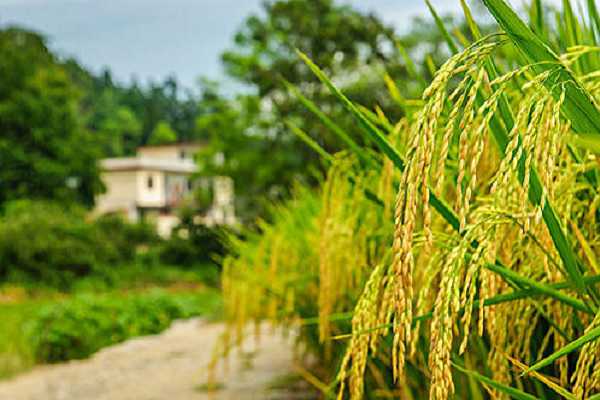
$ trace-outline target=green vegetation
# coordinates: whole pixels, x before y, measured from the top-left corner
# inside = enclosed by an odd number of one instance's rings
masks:
[[[519,13],[502,0],[482,0],[491,26],[479,26],[466,1],[460,0],[465,16],[461,22],[439,16],[428,1],[432,21],[422,21],[400,37],[378,19],[329,0],[272,0],[264,3],[262,13],[249,17],[222,58],[228,74],[249,88],[243,95],[223,96],[217,83],[204,80],[200,95],[182,95],[174,79],[144,87],[115,84],[108,70],[99,77],[51,54],[40,36],[16,29],[0,31],[0,71],[11,77],[0,87],[0,167],[0,235],[0,276],[10,303],[0,305],[0,319],[11,325],[0,332],[0,373],[5,375],[32,365],[87,356],[100,348],[135,335],[159,332],[175,318],[211,313],[219,299],[211,290],[190,295],[203,283],[216,286],[222,263],[223,306],[231,332],[220,350],[240,343],[248,323],[268,319],[300,331],[299,339],[316,364],[309,381],[328,398],[452,398],[583,399],[600,397],[600,283],[599,247],[600,21],[594,0],[581,3],[564,0],[559,10],[535,0]],[[205,140],[207,145],[197,159],[205,175],[230,175],[236,182],[238,212],[248,226],[238,235],[198,225],[193,210],[182,209],[182,222],[172,239],[160,240],[144,225],[130,225],[114,217],[91,219],[85,211],[100,188],[95,163],[98,157],[131,154],[137,145],[168,143],[178,140]],[[202,208],[211,194],[198,191]],[[197,390],[219,387],[209,381]]]
[[[3,261],[0,267],[0,277],[3,281],[22,282],[34,281],[38,284],[44,284],[55,287],[67,288],[78,278],[98,273],[107,266],[133,264],[136,254],[136,246],[159,242],[151,227],[143,224],[135,225],[129,224],[120,218],[108,216],[97,219],[92,222],[87,219],[84,210],[76,207],[67,208],[59,204],[47,202],[20,201],[7,204],[4,213],[0,218],[0,257]]]
[[[85,357],[105,346],[120,342],[134,336],[159,333],[175,319],[199,315],[210,316],[219,308],[220,296],[214,287],[218,285],[219,267],[213,260],[214,254],[224,250],[212,230],[182,223],[180,230],[187,229],[189,240],[176,236],[168,240],[160,239],[149,224],[129,224],[117,216],[89,217],[84,209],[75,205],[61,205],[55,201],[22,201],[7,202],[0,218],[0,370],[0,377],[7,377],[27,369],[40,362],[53,362]]]
[[[349,97],[361,104],[375,104],[389,118],[398,118],[405,112],[396,106],[396,100],[387,95],[387,84],[380,78],[386,74],[403,89],[403,96],[415,96],[423,89],[423,83],[412,76],[408,65],[404,65],[402,53],[395,50],[398,46],[407,54],[413,54],[418,67],[425,66],[427,60],[442,61],[444,53],[442,36],[430,21],[419,20],[400,38],[375,15],[362,13],[332,0],[278,0],[265,3],[260,14],[249,16],[235,37],[235,45],[221,56],[229,76],[249,87],[251,92],[228,98],[220,93],[218,83],[205,82],[199,104],[200,110],[196,127],[208,138],[208,146],[200,158],[201,168],[213,174],[231,176],[235,179],[237,210],[245,222],[253,223],[257,216],[263,217],[268,201],[286,199],[295,183],[317,186],[325,169],[319,157],[290,131],[286,122],[292,122],[313,137],[326,150],[334,152],[344,148],[346,144],[318,120],[297,97],[285,89],[284,82],[289,82],[307,91],[318,109],[323,110],[342,128],[351,130],[356,123],[344,108],[297,58],[296,49],[304,51],[333,78],[344,82],[344,88]],[[464,26],[456,28],[468,36]],[[364,143],[362,139],[354,136],[355,140]]]
[[[18,291],[18,298],[0,305],[0,378],[5,378],[26,370],[38,363],[54,362],[77,358],[85,358],[101,348],[123,341],[131,337],[158,333],[166,328],[176,319],[200,315],[210,318],[216,316],[221,306],[221,298],[216,290],[203,288],[198,277],[186,279],[171,268],[170,275],[177,278],[175,287],[169,280],[146,281],[151,290],[140,287],[135,290],[119,291],[104,289],[97,293],[87,288],[77,288],[71,296],[58,295],[53,292],[39,292],[29,297],[22,291]],[[10,293],[10,287],[4,287],[2,291],[3,296]]]
[[[41,38],[35,34],[17,29],[0,30],[0,74],[3,78],[0,84],[0,178],[0,205],[9,200],[25,198],[49,198],[65,201],[77,201],[87,204],[93,204],[93,196],[102,188],[96,164],[97,155],[92,137],[86,132],[78,115],[78,93],[67,72],[54,55],[49,52]]]
[[[152,132],[147,144],[150,145],[162,145],[175,143],[177,141],[177,137],[176,132],[172,129],[168,123],[164,121],[160,121],[155,127]]]
[[[20,301],[16,303],[6,303],[0,304],[0,379],[9,377],[15,374],[26,370],[32,367],[35,363],[34,355],[31,347],[24,333],[25,327],[27,323],[38,309],[48,301],[32,299],[25,301]]]
[[[430,8],[438,30],[450,53],[442,64],[428,63],[435,73],[431,78],[422,67],[405,57],[404,64],[417,81],[426,82],[418,99],[411,98],[402,82],[383,75],[396,112],[390,112],[373,102],[364,103],[352,96],[352,88],[305,46],[298,44],[298,69],[307,67],[321,83],[322,90],[296,81],[278,86],[305,106],[308,114],[343,145],[343,151],[327,146],[323,135],[288,116],[288,128],[322,159],[328,170],[319,190],[298,186],[292,199],[271,208],[269,220],[234,242],[234,253],[225,259],[223,276],[224,306],[233,330],[227,346],[235,343],[247,322],[267,318],[301,330],[301,340],[323,368],[316,384],[327,398],[464,398],[573,399],[594,398],[600,394],[599,368],[598,218],[598,161],[593,144],[600,131],[600,83],[600,22],[594,0],[586,3],[588,9],[578,14],[568,0],[558,12],[535,0],[527,9],[531,21],[523,22],[504,0],[483,0],[502,31],[483,36],[465,1],[461,2],[470,36],[452,28]],[[341,119],[334,108],[320,107],[319,91],[327,90],[346,116]],[[356,122],[347,127],[346,117]]]
[[[202,291],[196,294],[188,293],[178,294],[155,290],[144,294],[132,294],[127,296],[85,295],[77,296],[63,302],[40,308],[28,323],[27,334],[31,350],[37,362],[58,362],[67,360],[84,358],[104,347],[121,342],[131,337],[159,333],[168,327],[173,320],[200,315],[209,315],[216,312],[220,298],[215,291]]]

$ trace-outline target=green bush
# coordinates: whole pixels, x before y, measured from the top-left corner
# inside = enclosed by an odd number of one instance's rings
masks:
[[[220,270],[221,258],[226,254],[227,246],[227,228],[220,226],[209,227],[197,221],[196,217],[198,211],[190,207],[184,207],[180,211],[181,222],[173,231],[172,237],[161,245],[159,254],[161,262],[165,264],[176,265],[187,267],[195,267],[201,264],[212,264]]]
[[[110,243],[119,258],[113,261],[133,260],[136,254],[136,246],[143,244],[153,244],[159,242],[159,238],[153,226],[143,221],[139,223],[132,224],[125,221],[121,216],[115,215],[105,215],[98,218],[94,221],[94,230],[97,238],[105,243]]]
[[[104,347],[121,342],[131,337],[159,333],[168,327],[173,320],[214,312],[219,303],[219,296],[214,292],[204,292],[197,294],[174,294],[159,290],[144,294],[127,296],[95,296],[87,295],[75,297],[65,302],[44,307],[33,318],[27,328],[27,339],[37,362],[58,362],[67,360],[84,358]]]
[[[66,287],[75,279],[88,275],[104,265],[121,264],[134,260],[136,247],[140,244],[154,240],[155,235],[149,226],[129,224],[115,216],[103,217],[93,221],[87,220],[85,209],[48,202],[32,201],[18,201],[7,204],[0,219],[0,279],[6,280],[29,281],[34,280],[51,286]]]

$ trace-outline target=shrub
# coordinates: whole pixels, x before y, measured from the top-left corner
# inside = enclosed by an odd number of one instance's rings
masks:
[[[197,214],[194,209],[188,207],[180,210],[181,223],[174,229],[172,237],[161,246],[160,255],[160,261],[166,264],[185,266],[189,267],[201,264],[212,264],[220,269],[221,258],[226,253],[227,243],[227,228],[219,226],[210,227],[197,220]]]
[[[141,244],[151,244],[158,243],[159,239],[153,226],[144,221],[134,224],[126,222],[121,216],[115,215],[105,215],[98,218],[94,221],[96,235],[98,240],[105,243],[109,243],[113,246],[118,257],[115,261],[132,260],[136,254],[136,247]]]
[[[83,295],[75,297],[65,302],[44,307],[33,318],[27,328],[27,338],[37,362],[58,362],[67,360],[84,358],[104,347],[121,342],[131,337],[159,333],[168,327],[173,320],[214,312],[219,303],[219,297],[213,292],[204,292],[200,294],[175,294],[158,290],[149,293],[124,297]]]
[[[183,269],[191,271],[193,270],[198,272],[203,282],[212,287],[218,286],[220,277],[221,266],[219,258],[223,255],[224,249],[220,240],[220,236],[210,229],[202,230],[202,234],[192,236],[191,238],[183,238],[175,236],[162,243],[159,250],[159,256],[161,264],[171,265],[175,265]]]
[[[136,246],[141,243],[154,240],[154,235],[147,225],[131,225],[116,217],[103,217],[93,221],[87,221],[85,209],[72,206],[65,206],[50,202],[30,201],[19,201],[7,204],[0,220],[0,279],[7,279],[23,281],[32,280],[53,286],[66,287],[76,278],[88,275],[103,265],[128,262],[134,259]]]

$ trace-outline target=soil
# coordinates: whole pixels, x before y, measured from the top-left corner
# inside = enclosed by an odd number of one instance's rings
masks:
[[[174,323],[171,328],[161,334],[134,339],[102,350],[89,359],[38,367],[9,381],[0,382],[0,400],[190,400],[309,399],[315,398],[315,393],[296,379],[293,354],[292,338],[264,329],[258,346],[252,338],[244,342],[243,351],[235,351],[229,358],[225,372],[217,369],[217,390],[207,391],[207,370],[214,346],[225,327],[220,323],[209,323],[199,318]]]

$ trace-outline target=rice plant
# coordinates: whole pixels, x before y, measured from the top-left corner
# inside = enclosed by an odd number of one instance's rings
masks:
[[[240,338],[248,321],[266,319],[302,330],[299,338],[329,372],[320,375],[328,381],[323,396],[354,399],[383,397],[444,399],[451,398],[560,398],[579,399],[600,397],[600,307],[598,248],[600,243],[597,142],[600,137],[600,46],[600,21],[594,0],[587,1],[587,10],[577,14],[568,0],[550,23],[539,0],[528,7],[529,23],[525,23],[503,0],[483,0],[502,30],[483,37],[465,1],[461,1],[474,40],[461,48],[433,11],[452,54],[439,69],[422,95],[419,107],[405,107],[403,119],[390,122],[380,110],[353,103],[303,52],[298,55],[357,120],[357,132],[344,132],[295,87],[287,86],[349,149],[334,155],[327,154],[307,134],[290,122],[289,128],[323,156],[329,171],[318,193],[299,188],[295,199],[276,208],[272,222],[262,224],[260,232],[237,244],[237,255],[227,259],[223,279],[227,308],[233,332]],[[391,97],[402,92],[388,79]],[[373,145],[360,147],[358,134]]]

